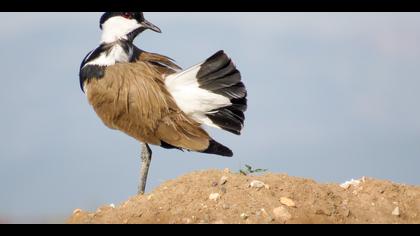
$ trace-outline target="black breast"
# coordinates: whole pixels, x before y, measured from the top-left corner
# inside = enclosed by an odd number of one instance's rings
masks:
[[[105,66],[91,65],[87,65],[82,68],[79,73],[80,85],[82,91],[84,92],[84,87],[83,89],[84,82],[93,78],[99,79],[105,76]]]
[[[105,68],[104,66],[94,65],[85,65],[89,62],[100,56],[101,52],[106,52],[110,47],[109,45],[101,44],[99,47],[94,50],[93,50],[86,55],[82,62],[80,66],[79,77],[81,90],[84,92],[83,86],[85,81],[90,79],[93,78],[98,78],[98,79],[103,77],[105,72]]]

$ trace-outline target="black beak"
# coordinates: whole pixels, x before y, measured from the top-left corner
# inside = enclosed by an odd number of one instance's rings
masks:
[[[142,20],[141,25],[147,29],[149,29],[159,33],[161,33],[161,32],[160,28],[159,28],[150,22],[145,19],[143,19],[143,22]]]

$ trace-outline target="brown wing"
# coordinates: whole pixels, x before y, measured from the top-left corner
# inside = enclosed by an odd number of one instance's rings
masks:
[[[86,92],[90,103],[98,115],[107,126],[111,128],[120,130],[142,142],[157,145],[161,145],[161,140],[173,146],[195,151],[201,151],[206,149],[209,145],[209,135],[201,128],[199,124],[186,116],[178,107],[168,91],[166,89],[159,72],[153,66],[145,62],[137,62],[135,63],[123,63],[110,66],[105,69],[105,76],[100,79],[91,79],[86,85]]]
[[[134,55],[135,61],[146,62],[152,64],[155,69],[159,71],[159,73],[163,75],[167,75],[172,74],[182,69],[181,67],[174,63],[174,60],[166,56],[160,54],[148,52],[142,50],[136,47],[134,47]]]

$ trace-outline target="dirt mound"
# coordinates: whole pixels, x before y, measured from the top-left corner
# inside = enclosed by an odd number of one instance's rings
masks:
[[[308,179],[292,177],[282,174],[266,174],[259,176],[253,176],[214,170],[194,172],[166,182],[150,193],[142,196],[134,196],[127,201],[117,206],[104,206],[92,213],[76,209],[67,223],[420,223],[420,187],[397,184],[387,181],[365,178],[341,185],[337,184],[320,184]]]

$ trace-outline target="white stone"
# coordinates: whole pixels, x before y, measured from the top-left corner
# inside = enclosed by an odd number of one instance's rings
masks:
[[[357,180],[353,179],[352,179],[349,181],[343,182],[345,183],[340,184],[340,188],[341,187],[345,189],[347,189],[351,186],[356,187],[367,180],[365,179],[367,178],[363,177],[362,178]]]
[[[265,186],[264,182],[256,180],[254,180],[250,182],[249,186],[253,188],[257,188],[259,189],[263,187],[265,187]]]
[[[242,213],[240,216],[241,218],[245,220],[248,219],[249,216],[245,213]]]
[[[78,208],[79,209],[75,209],[73,212],[73,214],[77,214],[82,212],[82,210]]]
[[[392,215],[396,216],[400,216],[400,211],[399,207],[397,207],[392,211]]]
[[[221,197],[219,193],[212,193],[209,195],[209,199],[215,201],[219,200]]]
[[[281,196],[280,201],[283,205],[285,205],[289,207],[296,207],[296,206],[295,202],[291,199],[286,197],[282,197]]]

